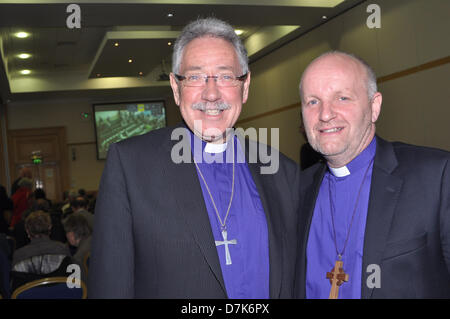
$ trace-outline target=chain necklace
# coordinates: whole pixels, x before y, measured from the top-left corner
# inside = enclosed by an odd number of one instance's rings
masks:
[[[334,219],[334,211],[335,211],[331,196],[331,186],[330,184],[329,188],[330,212],[332,220],[333,233],[334,239],[333,237],[334,241],[337,257],[338,255],[339,260],[341,260],[346,248],[348,242],[351,229],[357,208],[359,200],[365,180],[367,176],[369,169],[370,168],[373,161],[373,159],[372,159],[368,166],[366,170],[361,184],[358,193],[353,211],[352,216],[350,223],[349,228],[347,231],[346,239],[342,251],[339,253],[337,245],[336,234]]]
[[[331,184],[329,181],[329,188],[330,211],[332,222],[333,236],[336,252],[338,259],[335,263],[334,267],[331,271],[326,273],[326,278],[330,280],[331,286],[329,297],[329,299],[337,299],[339,292],[339,287],[345,282],[349,281],[349,274],[345,273],[343,268],[343,264],[342,257],[345,252],[353,222],[355,216],[363,186],[369,170],[373,162],[373,158],[368,166],[366,170],[359,189],[352,215],[349,227],[347,231],[346,237],[343,248],[341,252],[338,251],[334,218],[334,207],[331,194]]]
[[[234,148],[234,140],[232,146],[233,149],[232,182],[231,194],[226,214],[223,221],[222,220],[208,185],[199,167],[194,158],[194,163],[204,184],[206,188],[214,208],[217,217],[220,224],[221,232],[224,241],[215,241],[216,246],[223,245],[225,246],[226,265],[231,265],[232,263],[228,245],[231,244],[237,244],[237,239],[229,240],[227,238],[227,231],[226,224],[229,214],[232,202],[234,196],[235,176],[235,171]]]

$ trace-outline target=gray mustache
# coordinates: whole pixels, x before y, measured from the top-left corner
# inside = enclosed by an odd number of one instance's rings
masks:
[[[199,102],[192,105],[192,109],[197,110],[203,111],[210,110],[226,110],[231,108],[231,105],[227,103],[223,102],[205,103],[207,102]]]

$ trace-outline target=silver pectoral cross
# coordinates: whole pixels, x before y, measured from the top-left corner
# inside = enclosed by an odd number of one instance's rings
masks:
[[[227,265],[231,265],[232,263],[228,245],[231,244],[237,244],[237,240],[235,239],[231,240],[227,240],[227,232],[226,230],[222,230],[222,233],[223,241],[215,241],[216,246],[223,245],[225,245],[226,264]]]

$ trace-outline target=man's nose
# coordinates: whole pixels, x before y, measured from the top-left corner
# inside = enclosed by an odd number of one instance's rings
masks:
[[[207,78],[202,94],[202,98],[208,101],[215,101],[221,98],[221,93],[217,85],[215,78]]]
[[[334,107],[332,103],[327,101],[323,101],[320,110],[320,114],[319,114],[321,122],[322,121],[327,122],[335,118],[336,116],[335,112],[334,111]]]

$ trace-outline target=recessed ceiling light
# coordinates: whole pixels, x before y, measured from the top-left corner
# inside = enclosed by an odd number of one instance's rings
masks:
[[[326,20],[324,19],[327,19],[327,16],[323,15],[322,18],[322,19]]]
[[[130,59],[129,58],[128,63],[132,63],[133,61],[134,60]]]
[[[172,44],[173,43],[169,41],[167,44],[169,45],[167,46],[171,46]]]
[[[25,70],[21,70],[20,73],[24,75],[27,75],[31,73],[31,71],[26,69]]]
[[[244,33],[244,30],[238,29],[237,29],[234,31],[238,36]]]
[[[15,34],[16,37],[21,38],[27,38],[30,34],[26,32],[19,32]]]
[[[119,45],[118,41],[117,43],[116,41],[114,44],[115,47],[118,47]]]
[[[27,59],[31,57],[31,55],[27,53],[20,53],[22,54],[18,54],[17,57],[19,57],[21,59]]]
[[[169,18],[173,17],[175,15],[172,13],[168,13],[167,16]]]

